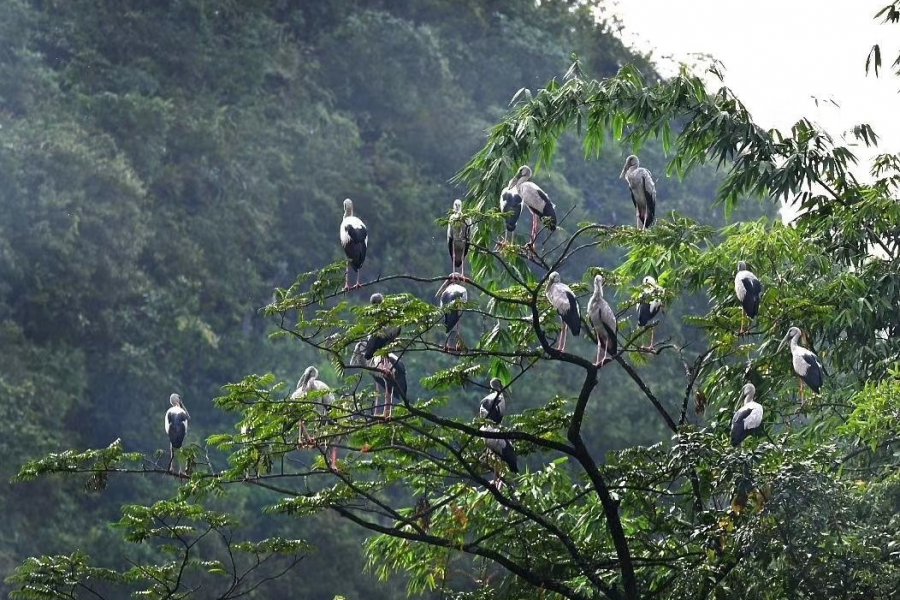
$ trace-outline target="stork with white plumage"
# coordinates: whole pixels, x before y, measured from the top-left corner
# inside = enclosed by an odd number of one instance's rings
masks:
[[[170,460],[167,471],[172,472],[172,468],[174,461],[174,451],[182,447],[187,432],[190,416],[185,407],[179,394],[172,393],[169,400],[171,407],[166,412],[164,425],[166,433],[170,441]]]
[[[456,339],[456,344],[455,348],[458,352],[464,345],[459,328],[462,312],[459,308],[448,308],[452,305],[459,303],[465,304],[468,299],[467,289],[462,285],[455,283],[451,283],[447,279],[436,294],[440,299],[440,305],[441,309],[446,311],[444,316],[445,328],[447,335],[444,345],[445,351],[450,349],[449,342],[451,337],[455,331]]]
[[[603,296],[603,276],[598,274],[593,279],[594,290],[588,304],[588,318],[597,340],[597,353],[595,365],[599,367],[605,363],[608,357],[615,355],[618,350],[617,341],[617,320],[614,312]],[[603,358],[601,359],[600,352],[603,347]]]
[[[575,296],[570,287],[560,282],[560,274],[555,271],[549,274],[546,296],[550,303],[557,311],[562,321],[562,325],[557,350],[563,352],[565,348],[567,330],[571,329],[573,335],[577,337],[580,333],[581,323],[580,309]]]
[[[361,287],[359,280],[359,272],[366,257],[367,247],[367,230],[364,222],[353,214],[353,201],[348,198],[343,201],[344,217],[340,226],[340,242],[347,258],[344,291],[350,290],[349,273],[351,266],[357,274],[355,288]]]
[[[763,408],[755,399],[756,388],[752,383],[748,383],[743,386],[740,397],[741,405],[734,414],[731,423],[731,432],[730,439],[732,446],[737,446],[741,444],[743,440],[751,435],[760,433],[764,412]]]
[[[465,259],[469,251],[470,245],[472,223],[471,219],[462,217],[462,202],[459,198],[453,201],[453,209],[449,218],[447,229],[448,250],[451,258],[453,271],[451,276],[452,280],[457,278],[457,274],[456,269],[460,269],[459,277],[465,281],[464,269]]]
[[[742,309],[741,323],[739,335],[745,334],[744,325],[744,317],[746,316],[750,321],[750,326],[752,326],[752,320],[757,316],[760,304],[762,289],[761,283],[755,274],[748,270],[746,261],[739,261],[737,267],[737,272],[735,277],[734,288],[736,296],[741,303]]]
[[[816,354],[798,344],[801,333],[800,329],[792,326],[788,331],[775,352],[780,352],[789,339],[792,357],[792,367],[799,380],[801,403],[804,399],[804,383],[815,393],[819,392],[824,382],[824,369],[821,362]]]
[[[297,386],[290,398],[296,401],[313,403],[314,404],[322,422],[327,422],[330,418],[329,414],[335,399],[330,387],[318,378],[319,374],[317,367],[309,366],[298,381]],[[298,447],[302,447],[316,444],[316,440],[309,433],[302,418],[299,420]],[[337,449],[332,443],[329,463],[332,469],[336,469]],[[315,393],[315,398],[309,400],[305,399],[311,393]],[[326,451],[328,447],[327,439],[323,445]]]
[[[528,165],[522,165],[513,179],[515,187],[524,204],[528,207],[533,217],[533,221],[529,246],[533,247],[537,233],[538,220],[548,219],[547,226],[550,231],[555,231],[557,224],[557,217],[554,204],[550,201],[549,197],[541,188],[531,181],[532,171]]]
[[[652,225],[655,219],[657,192],[652,176],[649,170],[641,166],[638,157],[630,154],[627,158],[620,177],[626,179],[636,211],[636,228],[641,229],[647,229]]]

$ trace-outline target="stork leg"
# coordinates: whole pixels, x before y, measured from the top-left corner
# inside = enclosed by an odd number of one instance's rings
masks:
[[[597,367],[601,366],[600,358],[601,342],[599,337],[598,335],[597,344],[597,349],[595,365]]]
[[[801,406],[804,405],[805,401],[804,392],[804,386],[802,378],[798,378],[800,394],[800,398]]]
[[[361,271],[357,270],[356,275],[356,283],[354,287],[357,288],[361,288],[360,279],[360,272]]]
[[[641,228],[640,212],[637,209],[636,211],[636,228],[640,230]]]
[[[174,460],[174,447],[171,443],[170,446],[170,460],[167,471],[171,473]]]
[[[567,325],[563,321],[560,337],[560,341],[558,345],[558,351],[563,352],[565,348],[567,333],[567,329],[568,329]]]
[[[346,265],[345,272],[345,283],[344,290],[345,292],[349,290],[350,289],[349,278],[350,262],[349,264],[349,260]]]
[[[330,455],[330,466],[331,470],[337,470],[337,450],[336,446],[332,445]]]
[[[456,257],[455,246],[451,241],[451,257],[452,265],[451,263],[452,270],[451,277],[451,281],[455,281],[457,277],[456,268]]]

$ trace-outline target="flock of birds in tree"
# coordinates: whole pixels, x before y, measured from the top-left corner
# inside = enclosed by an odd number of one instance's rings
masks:
[[[443,348],[448,351],[465,347],[459,329],[462,311],[459,307],[468,301],[465,272],[465,259],[469,253],[473,231],[471,220],[463,216],[461,199],[453,202],[447,228],[447,242],[453,271],[436,294],[442,307],[447,338]],[[390,419],[396,397],[405,398],[407,391],[406,367],[396,352],[378,353],[400,336],[400,325],[388,325],[370,334],[367,339],[356,344],[350,362],[350,366],[367,367],[374,380],[378,397],[384,396],[383,404],[375,404],[372,413],[374,417]],[[553,232],[557,225],[556,210],[547,193],[531,180],[532,170],[527,165],[520,167],[501,194],[499,206],[504,218],[506,231],[499,244],[511,243],[524,204],[532,214],[532,225],[527,248],[533,250],[540,220]],[[595,366],[600,367],[618,356],[618,323],[615,313],[603,295],[603,276],[595,275],[593,282],[593,292],[587,304],[587,321],[597,341]],[[343,201],[344,216],[340,226],[340,242],[347,258],[344,291],[361,287],[360,272],[367,255],[368,233],[365,223],[355,215],[352,199]],[[627,183],[635,209],[637,229],[648,229],[655,221],[657,191],[650,171],[641,166],[636,155],[627,158],[620,177]],[[582,317],[577,298],[571,288],[560,280],[560,273],[553,271],[547,277],[546,297],[563,322],[555,350],[564,353],[568,330],[576,337],[581,331]],[[804,393],[804,384],[818,394],[823,383],[824,371],[817,355],[797,344],[802,332],[796,327],[791,327],[779,346],[778,353],[789,340],[793,368],[800,381],[801,401]],[[736,446],[749,436],[762,430],[763,408],[755,399],[756,387],[748,382],[741,391],[741,404],[731,421],[731,443]],[[334,395],[327,384],[318,379],[318,370],[310,365],[298,382],[290,399],[315,404],[322,422],[328,422]],[[758,314],[763,286],[744,261],[739,261],[734,284],[735,294],[742,307],[740,335],[745,334],[744,318],[752,322]],[[495,378],[490,381],[490,392],[480,403],[479,415],[491,423],[481,427],[482,432],[495,435],[506,412],[507,401],[502,380]],[[164,427],[171,441],[169,471],[174,459],[174,450],[181,447],[186,434],[189,416],[179,395],[172,393]],[[484,437],[487,461],[494,469],[494,483],[501,482],[498,471],[502,463],[518,474],[517,456],[510,440],[499,437]],[[662,289],[649,274],[642,281],[643,291],[637,312],[639,327],[649,326],[662,309]],[[319,446],[300,420],[298,447]],[[332,443],[329,456],[330,468],[337,469],[337,448]],[[384,297],[377,292],[369,298],[372,305],[382,304]],[[356,275],[354,285],[349,284],[351,267]],[[653,348],[653,327],[649,347]]]

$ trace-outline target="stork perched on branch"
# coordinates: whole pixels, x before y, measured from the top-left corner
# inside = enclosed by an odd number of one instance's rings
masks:
[[[172,468],[174,461],[174,450],[182,447],[187,432],[190,416],[185,407],[179,394],[172,393],[169,400],[171,407],[167,411],[165,417],[165,431],[170,441],[170,459],[167,471],[172,472]]]
[[[296,389],[291,396],[291,400],[306,401],[314,404],[322,422],[330,422],[330,411],[335,399],[330,387],[318,378],[319,374],[317,367],[309,366],[298,381]],[[316,441],[309,433],[305,426],[302,417],[299,422],[298,446],[315,445]],[[336,469],[337,449],[332,443],[329,463],[332,469]],[[307,395],[318,392],[317,397],[311,400],[306,400]],[[326,440],[323,445],[327,451],[328,445]]]
[[[519,473],[517,456],[510,440],[503,438],[491,438],[485,437],[484,440],[487,450],[485,458],[487,463],[493,468],[493,478],[492,483],[498,490],[502,483],[502,479],[499,474],[501,464],[505,463],[513,473]],[[485,425],[480,428],[481,432],[495,433],[500,432],[498,428]]]
[[[365,350],[365,359],[368,360],[372,359],[376,352],[388,345],[396,339],[402,331],[400,325],[387,325],[372,333],[368,338]],[[384,301],[384,296],[379,293],[375,293],[370,298],[371,305],[381,305]]]
[[[481,418],[490,420],[499,425],[506,413],[506,397],[503,391],[503,386],[502,381],[498,378],[493,378],[490,382],[490,387],[492,391],[483,398],[479,407],[479,414]]]
[[[456,336],[456,341],[455,350],[460,350],[464,345],[459,329],[460,322],[463,311],[457,308],[446,310],[449,306],[457,302],[466,303],[468,300],[468,293],[465,287],[456,283],[450,283],[447,279],[436,294],[440,299],[440,308],[447,311],[444,316],[445,328],[447,334],[447,338],[444,345],[444,350],[449,350],[449,345],[450,339],[455,331]]]
[[[801,403],[804,399],[804,383],[812,389],[815,394],[819,392],[824,382],[824,369],[821,362],[815,353],[797,344],[802,332],[796,327],[791,327],[781,342],[776,352],[780,352],[789,339],[792,358],[792,367],[799,379]]]
[[[649,170],[640,166],[639,158],[635,155],[631,155],[627,158],[620,177],[625,179],[630,191],[633,203],[636,210],[637,229],[647,229],[652,225],[655,219],[657,192],[652,176]]]
[[[528,165],[522,165],[513,179],[515,187],[523,202],[532,213],[533,221],[529,245],[533,247],[537,233],[538,225],[538,220],[548,219],[547,226],[550,231],[555,231],[557,224],[557,217],[554,204],[550,201],[549,197],[541,188],[531,181],[532,171]]]
[[[372,415],[376,417],[390,419],[392,414],[392,408],[395,402],[395,393],[399,392],[400,398],[406,398],[407,392],[407,371],[404,364],[397,354],[393,353],[375,357],[369,360],[365,359],[365,351],[367,342],[361,341],[356,344],[350,362],[351,366],[366,366],[377,371],[369,371],[376,385],[376,393],[378,397],[384,396],[384,404],[373,404]],[[377,411],[380,406],[381,412]]]
[[[353,202],[348,198],[343,201],[344,217],[340,226],[340,242],[347,258],[344,291],[350,290],[349,273],[351,266],[357,274],[355,288],[360,287],[359,278],[359,272],[366,257],[367,247],[367,230],[365,224],[353,214]]]
[[[514,233],[521,214],[522,206],[522,198],[516,186],[516,179],[514,176],[509,182],[506,189],[501,193],[499,205],[500,210],[505,216],[505,227],[506,231],[502,240],[498,241],[498,244],[504,244],[514,241]]]
[[[463,218],[462,211],[462,202],[459,198],[453,201],[453,210],[450,216],[447,228],[447,232],[448,250],[451,258],[453,271],[451,276],[452,280],[457,278],[456,269],[460,269],[459,277],[465,281],[464,269],[465,259],[469,251],[472,225],[471,219]]]
[[[559,273],[555,271],[549,274],[546,296],[553,307],[557,310],[562,322],[562,326],[557,349],[562,353],[565,348],[567,330],[571,329],[573,335],[577,337],[580,333],[581,323],[580,309],[574,294],[569,286],[561,283]]]
[[[648,275],[643,278],[643,288],[641,301],[638,307],[638,323],[640,327],[645,327],[655,318],[662,308],[662,300],[657,296],[663,291],[654,278]],[[655,329],[651,329],[651,337],[648,349],[652,349],[654,345],[653,341]]]
[[[747,263],[743,261],[739,261],[737,267],[737,271],[734,284],[735,293],[742,306],[741,324],[739,334],[740,336],[745,332],[744,327],[744,315],[750,320],[750,326],[752,326],[752,320],[757,316],[760,304],[762,289],[761,283],[755,274],[748,270]]]
[[[741,401],[741,405],[737,410],[734,415],[731,422],[731,434],[730,438],[732,446],[737,446],[750,435],[759,433],[763,429],[761,428],[764,411],[762,406],[754,400],[756,391],[755,387],[752,383],[748,383],[743,386],[740,397]]]
[[[588,318],[597,340],[597,353],[595,365],[599,367],[605,363],[607,358],[616,354],[618,350],[617,341],[617,320],[614,312],[603,296],[603,276],[598,274],[594,278],[594,290],[588,304]],[[600,352],[603,347],[603,358],[601,359]]]

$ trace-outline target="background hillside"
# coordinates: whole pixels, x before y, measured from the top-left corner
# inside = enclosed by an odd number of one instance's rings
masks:
[[[394,272],[436,275],[449,270],[443,227],[435,223],[465,191],[449,184],[521,87],[536,89],[566,72],[574,52],[592,77],[604,77],[630,61],[650,75],[653,67],[628,51],[582,2],[509,0],[206,1],[104,2],[81,0],[5,0],[0,5],[0,450],[0,573],[7,574],[27,556],[81,549],[111,564],[142,551],[103,526],[128,499],[163,497],[158,481],[115,481],[101,494],[58,480],[12,485],[6,483],[25,459],[72,447],[104,446],[119,437],[128,449],[150,451],[167,446],[161,423],[169,393],[179,390],[191,411],[194,441],[232,426],[210,403],[224,384],[252,372],[270,372],[294,382],[311,360],[298,345],[269,341],[272,325],[257,313],[277,287],[289,286],[297,274],[340,259],[337,231],[343,198],[351,197],[370,230],[370,252],[362,278]],[[396,598],[405,595],[402,583],[378,583],[362,573],[361,535],[338,519],[317,518],[291,534],[315,541],[320,551],[264,593],[268,598]],[[535,174],[563,214],[572,209],[563,229],[586,219],[612,224],[633,224],[633,207],[619,175],[627,150],[610,145],[599,161],[585,162],[578,144],[566,143],[554,163]],[[617,389],[618,372],[589,412],[587,433],[595,449],[619,448],[623,441],[652,444],[667,437],[627,392]],[[685,182],[666,178],[664,153],[652,143],[641,157],[658,179],[661,219],[672,210],[716,224],[708,214],[716,183],[714,173],[702,169]],[[514,390],[514,401],[525,407],[567,386],[567,372],[542,376],[543,389]],[[248,490],[241,506],[230,506],[251,530],[258,527],[260,501]],[[647,379],[660,385],[682,365],[658,360]],[[673,306],[660,334],[685,337],[677,318],[685,306]],[[585,262],[614,266],[617,255],[590,255]],[[459,407],[468,412],[481,395],[475,390]],[[413,387],[425,369],[409,360]],[[435,290],[421,289],[402,290],[430,299]]]

